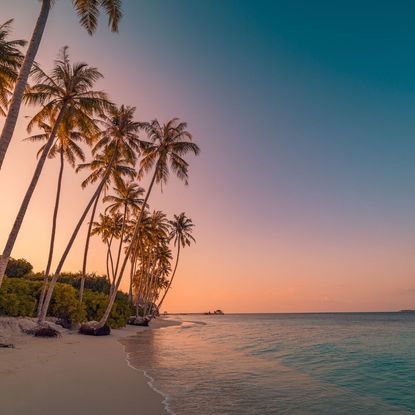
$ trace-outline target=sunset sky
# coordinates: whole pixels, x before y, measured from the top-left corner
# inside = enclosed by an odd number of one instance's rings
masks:
[[[51,14],[37,60],[45,68],[50,68],[61,46],[68,45],[72,61],[84,61],[99,68],[106,78],[98,84],[116,103],[137,106],[137,120],[181,118],[186,121],[202,151],[198,158],[191,158],[190,186],[171,180],[162,195],[159,188],[150,199],[151,208],[165,210],[170,215],[184,211],[195,221],[197,244],[184,250],[173,289],[164,306],[168,311],[204,311],[220,308],[228,312],[375,311],[415,308],[415,115],[415,8],[409,1],[307,1],[264,1],[124,0],[124,15],[119,34],[110,33],[103,18],[96,35],[91,38],[79,24],[69,0],[57,0]],[[21,110],[18,126],[0,175],[0,244],[4,244],[34,168],[37,144],[25,143],[27,119],[35,109],[26,107]],[[58,165],[55,161],[48,161],[12,255],[30,260],[38,272],[46,266]],[[61,253],[93,189],[80,190],[83,174],[77,175],[66,168],[55,260]],[[0,0],[1,22],[15,17],[13,37],[29,39],[40,7],[39,1]],[[105,249],[98,239],[94,239],[88,271],[105,272]],[[80,271],[85,235],[83,231],[65,266],[66,271]]]

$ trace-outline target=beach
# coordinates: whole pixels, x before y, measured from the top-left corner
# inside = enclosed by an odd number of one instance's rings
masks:
[[[72,415],[95,414],[106,415],[136,413],[151,415],[165,414],[161,396],[149,387],[143,373],[130,367],[127,362],[124,347],[118,340],[149,329],[129,326],[120,330],[113,330],[110,336],[100,337],[82,336],[75,332],[68,332],[56,339],[37,338],[22,334],[7,337],[7,341],[14,344],[16,348],[0,349],[0,382],[2,414],[7,415]],[[158,319],[151,323],[151,329],[179,324],[171,320]]]

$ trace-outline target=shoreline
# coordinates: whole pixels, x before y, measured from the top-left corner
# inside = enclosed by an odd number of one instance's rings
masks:
[[[8,415],[49,415],[55,414],[66,415],[98,413],[102,415],[127,414],[133,411],[150,415],[166,415],[167,411],[164,394],[152,387],[145,372],[130,365],[121,339],[140,333],[149,328],[129,326],[122,329],[113,330],[110,336],[100,337],[86,336],[73,332],[67,332],[57,339],[37,338],[22,334],[9,337],[8,342],[16,344],[14,349],[0,349],[0,390],[2,390],[2,412]],[[149,324],[151,329],[180,325],[180,321],[161,318]]]

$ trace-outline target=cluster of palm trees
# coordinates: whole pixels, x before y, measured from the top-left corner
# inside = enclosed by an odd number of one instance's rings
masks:
[[[70,251],[82,226],[87,223],[88,228],[84,252],[79,300],[82,304],[90,240],[92,236],[99,235],[107,249],[106,260],[107,277],[111,287],[107,309],[99,322],[90,325],[97,329],[104,326],[110,314],[121,282],[129,274],[129,296],[136,309],[136,318],[140,314],[151,318],[160,308],[170,288],[176,272],[181,249],[195,240],[192,235],[193,223],[182,213],[169,220],[163,212],[150,209],[149,201],[154,185],[166,185],[171,171],[187,185],[190,166],[185,158],[189,153],[197,155],[200,148],[193,142],[186,123],[174,118],[163,124],[158,121],[140,122],[134,119],[135,107],[113,104],[105,92],[95,89],[95,83],[103,77],[98,69],[85,63],[72,63],[66,46],[60,51],[51,71],[47,73],[34,61],[53,0],[43,0],[39,17],[26,54],[22,55],[21,48],[26,43],[21,40],[9,40],[11,20],[0,26],[0,109],[6,117],[0,139],[0,169],[12,136],[21,104],[34,106],[37,111],[28,124],[29,141],[42,143],[35,170],[18,212],[0,259],[0,287],[11,254],[33,194],[40,178],[44,166],[49,158],[59,157],[59,166],[48,258],[38,308],[38,323],[44,324],[55,286]],[[52,265],[62,189],[62,181],[66,165],[89,173],[81,187],[93,187],[92,195],[73,231],[54,271]],[[95,30],[100,9],[106,12],[112,30],[116,32],[121,15],[121,2],[116,0],[73,1],[73,5],[80,18],[81,23],[91,35]],[[139,186],[144,175],[150,175],[148,189]],[[92,159],[86,163],[85,146],[91,149]],[[171,266],[173,259],[172,246],[177,247],[175,266]]]

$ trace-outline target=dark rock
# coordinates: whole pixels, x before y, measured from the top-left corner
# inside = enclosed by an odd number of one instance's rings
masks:
[[[86,323],[82,324],[79,330],[80,335],[81,334],[95,336],[104,336],[108,335],[112,332],[111,331],[110,327],[106,324],[105,325],[101,327],[96,327],[98,326]]]

